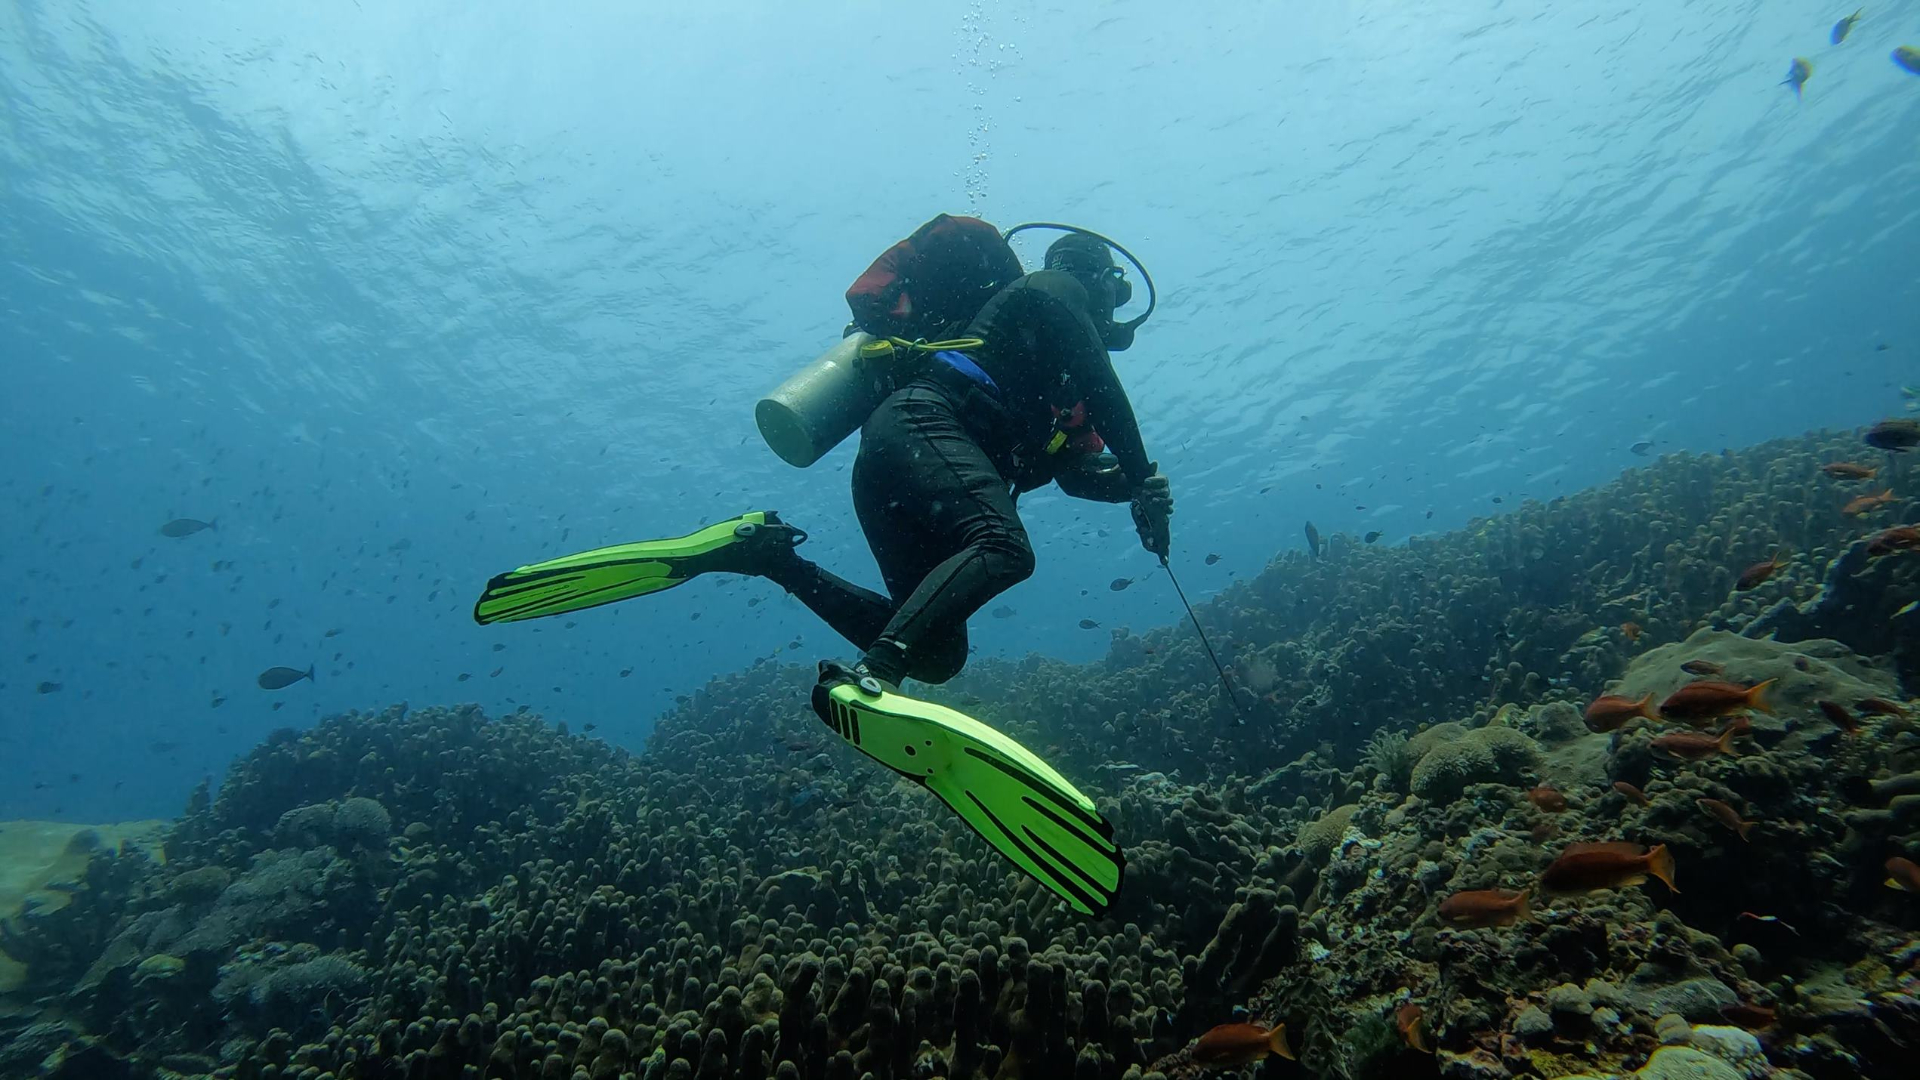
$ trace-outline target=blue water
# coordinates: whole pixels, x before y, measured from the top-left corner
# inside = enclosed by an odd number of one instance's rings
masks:
[[[876,253],[938,211],[1082,222],[1132,247],[1162,287],[1161,309],[1117,364],[1177,498],[1176,563],[1196,600],[1256,571],[1312,518],[1323,532],[1383,530],[1385,544],[1600,482],[1642,461],[1626,449],[1709,450],[1897,413],[1920,346],[1920,81],[1887,59],[1896,43],[1920,43],[1920,2],[1874,5],[1844,46],[1825,44],[1839,6],[1799,2],[1384,5],[1367,3],[1184,5],[872,4],[264,5],[240,0],[13,0],[0,14],[0,356],[7,378],[0,435],[0,818],[113,819],[174,814],[187,788],[278,727],[395,702],[525,706],[634,747],[673,698],[763,657],[807,663],[848,649],[767,583],[700,581],[669,594],[548,622],[478,628],[468,611],[492,572],[583,547],[680,532],[754,507],[775,507],[813,533],[809,554],[858,581],[878,585],[847,492],[853,441],[807,472],[777,461],[751,426],[754,399],[839,335],[845,287]],[[1112,593],[1108,581],[1151,571],[1120,508],[1039,492],[1023,501],[1041,570],[973,624],[981,653],[1098,657],[1112,628],[1174,622],[1178,603],[1161,580]],[[272,694],[253,686],[261,668],[314,663],[318,678]],[[156,530],[173,516],[217,519],[217,529],[174,541]],[[1803,101],[1779,84],[1795,54],[1816,65]]]

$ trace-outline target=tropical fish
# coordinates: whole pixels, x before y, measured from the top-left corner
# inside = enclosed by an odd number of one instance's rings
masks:
[[[192,535],[201,531],[215,528],[215,521],[200,521],[196,519],[182,518],[169,521],[159,528],[159,534],[171,538],[181,538]]]
[[[1620,624],[1619,629],[1630,643],[1636,643],[1644,632],[1644,628],[1636,622],[1628,621]]]
[[[1902,452],[1911,447],[1920,444],[1920,421],[1907,418],[1891,418],[1876,422],[1862,438],[1869,445],[1892,452]]]
[[[1650,800],[1640,788],[1626,781],[1617,781],[1612,784],[1612,788],[1634,803],[1643,808],[1650,806]]]
[[[1543,783],[1529,790],[1526,795],[1530,803],[1542,811],[1556,813],[1566,810],[1569,804],[1563,794],[1549,785]]]
[[[1304,531],[1311,556],[1315,558],[1320,557],[1323,551],[1323,544],[1320,534],[1311,521],[1306,521]]]
[[[1530,916],[1527,894],[1524,890],[1485,889],[1456,892],[1440,902],[1436,914],[1442,923],[1456,928],[1481,928],[1506,925]]]
[[[1920,866],[1905,857],[1896,856],[1888,859],[1884,865],[1888,875],[1885,884],[1889,887],[1912,893],[1920,893]]]
[[[1010,618],[1018,612],[1010,606],[1002,604],[993,609],[990,613],[992,617],[1000,619]]]
[[[1830,40],[1833,45],[1838,45],[1844,42],[1855,25],[1860,19],[1864,9],[1859,9],[1852,14],[1836,22],[1831,29]]]
[[[1593,700],[1586,708],[1583,718],[1588,728],[1597,733],[1614,731],[1636,717],[1657,721],[1661,716],[1652,707],[1653,693],[1649,693],[1637,701],[1618,695],[1603,695]]]
[[[37,692],[44,695],[60,691],[63,687],[63,684],[55,681],[42,681],[37,684]]]
[[[1097,628],[1101,625],[1098,622],[1090,618],[1082,618],[1078,624],[1081,629],[1089,630]]]
[[[1819,470],[1831,479],[1864,480],[1874,478],[1877,474],[1877,468],[1850,462],[1836,462],[1822,465]]]
[[[1860,730],[1859,724],[1851,712],[1837,703],[1827,700],[1818,700],[1816,705],[1827,718],[1849,735],[1858,734]]]
[[[1773,1025],[1776,1019],[1776,1009],[1746,1002],[1722,1006],[1719,1010],[1720,1015],[1734,1025],[1750,1030],[1763,1030]]]
[[[1422,1053],[1432,1054],[1433,1050],[1428,1040],[1423,1008],[1417,1004],[1409,1002],[1400,1006],[1395,1012],[1395,1025],[1403,1039],[1410,1048]]]
[[[1247,1023],[1234,1023],[1216,1026],[1202,1035],[1193,1047],[1192,1060],[1198,1065],[1227,1068],[1238,1068],[1261,1061],[1274,1054],[1290,1060],[1295,1059],[1285,1037],[1285,1024],[1280,1024],[1270,1029]]]
[[[1652,849],[1630,842],[1600,842],[1572,844],[1541,873],[1540,886],[1549,893],[1580,893],[1642,884],[1650,876],[1658,878],[1673,892],[1679,892],[1674,883],[1675,864],[1665,845],[1655,845]]]
[[[1896,65],[1913,74],[1920,75],[1920,48],[1903,45],[1893,50],[1890,57]]]
[[[1876,697],[1866,699],[1856,703],[1855,707],[1861,712],[1871,715],[1898,716],[1903,717],[1907,714],[1903,707],[1893,702]]]
[[[1640,440],[1630,445],[1629,451],[1637,456],[1647,456],[1654,444],[1649,440]]]
[[[1913,550],[1920,547],[1920,526],[1902,525],[1883,530],[1869,539],[1866,550],[1869,557],[1879,557],[1900,551]]]
[[[468,681],[472,677],[470,673],[462,672],[457,675],[456,681],[461,682]]]
[[[1219,563],[1223,557],[1215,553],[1209,553],[1204,560],[1205,564],[1210,566]]]
[[[1774,681],[1770,679],[1750,688],[1722,681],[1704,680],[1690,683],[1677,689],[1662,702],[1659,711],[1661,718],[1693,722],[1704,721],[1754,709],[1771,714],[1772,710],[1765,693]]]
[[[1717,736],[1691,732],[1676,732],[1662,735],[1652,740],[1651,746],[1672,756],[1689,761],[1702,761],[1721,754],[1735,755],[1732,745],[1733,740],[1748,731],[1750,727],[1743,718],[1728,725],[1726,729]]]
[[[1739,574],[1735,584],[1735,591],[1750,590],[1770,579],[1777,571],[1787,565],[1785,551],[1777,552],[1771,559],[1750,565]]]
[[[1812,69],[1811,62],[1803,58],[1797,57],[1792,60],[1787,78],[1782,81],[1781,85],[1791,86],[1799,99],[1803,94],[1803,88],[1810,77]]]
[[[1116,592],[1123,591],[1135,583],[1135,579],[1125,578],[1115,578],[1110,584],[1110,590]]]
[[[1370,545],[1380,539],[1383,534],[1380,530],[1374,530],[1366,533],[1363,537],[1363,542]]]
[[[276,690],[284,688],[304,679],[312,680],[314,676],[314,668],[311,664],[305,671],[283,666],[270,667],[257,676],[257,683],[260,688],[267,690]]]
[[[1694,801],[1698,807],[1726,828],[1737,833],[1744,842],[1749,840],[1748,834],[1753,823],[1742,819],[1737,811],[1724,801],[1711,798],[1698,798]]]
[[[1893,502],[1895,497],[1890,487],[1879,493],[1855,497],[1844,505],[1841,512],[1847,516],[1860,516]]]
[[[1721,674],[1724,670],[1723,665],[1712,661],[1701,659],[1693,659],[1681,664],[1681,670],[1689,674],[1704,676]]]

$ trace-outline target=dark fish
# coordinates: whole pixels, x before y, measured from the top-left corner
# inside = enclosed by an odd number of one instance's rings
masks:
[[[1855,25],[1860,19],[1864,9],[1859,9],[1852,14],[1836,22],[1833,26],[1830,33],[1830,40],[1833,45],[1838,45],[1844,42]]]
[[[342,628],[330,628],[322,636],[326,638],[332,638],[342,633]]]
[[[412,545],[412,540],[403,537],[391,543],[388,549],[390,552],[399,553],[410,549]]]
[[[1630,452],[1638,456],[1646,456],[1650,451],[1653,445],[1652,441],[1646,440],[1642,440],[1634,443],[1629,447]]]
[[[1903,45],[1895,48],[1891,54],[1891,58],[1896,65],[1913,74],[1920,75],[1920,49],[1912,46]],[[1880,345],[1877,351],[1885,351],[1888,346]]]
[[[1553,813],[1565,811],[1568,807],[1568,802],[1563,794],[1551,786],[1543,783],[1528,791],[1527,798],[1534,806],[1543,811]]]
[[[1373,544],[1384,534],[1378,530],[1366,532],[1363,538],[1363,542],[1367,544]]]
[[[1645,808],[1651,805],[1650,801],[1643,791],[1636,786],[1626,781],[1617,781],[1612,784],[1613,789],[1640,807]]]
[[[624,678],[631,676],[634,669],[630,667],[624,668],[619,671],[619,677]]]
[[[1195,1064],[1211,1067],[1238,1068],[1261,1061],[1274,1054],[1291,1060],[1295,1057],[1285,1038],[1285,1024],[1280,1024],[1270,1030],[1253,1024],[1235,1023],[1217,1026],[1204,1033],[1195,1044],[1191,1056]]]
[[[1732,806],[1721,800],[1710,798],[1698,798],[1694,801],[1700,809],[1728,829],[1737,833],[1744,842],[1750,840],[1748,835],[1753,823],[1742,819],[1739,814]]]
[[[506,646],[502,643],[494,643],[492,646],[492,651],[497,652],[503,651]]]
[[[1457,892],[1447,897],[1438,905],[1437,916],[1444,925],[1460,928],[1480,928],[1507,925],[1530,915],[1526,891],[1487,889]]]
[[[1571,844],[1541,875],[1540,885],[1548,893],[1581,893],[1641,884],[1650,876],[1658,878],[1674,893],[1679,891],[1674,884],[1674,860],[1665,845],[1655,845],[1651,850],[1635,843],[1615,842]]]
[[[1217,554],[1210,553],[1205,558],[1205,564],[1210,566],[1218,563],[1222,557]]]
[[[1816,702],[1817,707],[1832,722],[1848,734],[1857,734],[1861,731],[1857,721],[1851,712],[1837,703],[1824,699]]]
[[[37,691],[41,694],[48,694],[60,691],[63,687],[62,683],[51,681],[42,681],[37,684]]]
[[[1498,496],[1494,496],[1491,501],[1495,504],[1501,504],[1503,501],[1502,497]]]
[[[1904,452],[1909,448],[1920,443],[1920,421],[1904,418],[1885,419],[1872,426],[1862,439],[1869,445],[1892,452]]]
[[[1722,665],[1712,661],[1701,659],[1694,659],[1681,664],[1681,669],[1686,673],[1703,676],[1720,674],[1724,670]]]
[[[159,531],[161,535],[171,538],[181,538],[192,535],[203,530],[215,528],[215,523],[211,521],[201,521],[194,519],[181,518],[172,520],[160,527]]]
[[[1081,629],[1088,630],[1099,628],[1100,624],[1096,621],[1090,618],[1082,618],[1078,624]]]
[[[1769,1007],[1747,1003],[1738,1003],[1722,1006],[1719,1010],[1720,1016],[1739,1027],[1750,1030],[1763,1030],[1774,1025],[1777,1011]]]
[[[505,670],[503,665],[492,670],[489,674],[489,678],[497,677]]]
[[[1898,716],[1904,717],[1906,713],[1903,707],[1895,703],[1877,697],[1865,699],[1856,703],[1855,707],[1861,712],[1869,715]]]
[[[314,668],[311,664],[308,669],[303,670],[282,666],[271,667],[260,673],[257,678],[257,683],[260,688],[267,690],[276,690],[284,688],[304,679],[312,680],[314,676]]]
[[[992,617],[1001,619],[1010,618],[1016,614],[1016,610],[1007,605],[1000,605],[992,610],[990,613]]]
[[[1780,85],[1790,86],[1794,91],[1797,98],[1802,96],[1804,86],[1810,77],[1812,69],[1811,62],[1804,58],[1796,57],[1791,62],[1789,72],[1787,76]]]
[[[583,725],[583,732],[591,732],[597,729],[597,725],[592,722],[588,722]]]
[[[456,681],[462,682],[467,681],[472,677],[470,673],[462,672],[457,677]]]
[[[1135,579],[1123,578],[1116,578],[1110,584],[1110,590],[1116,592],[1123,591],[1135,583]]]
[[[1315,558],[1320,557],[1323,551],[1323,545],[1321,535],[1311,521],[1305,523],[1304,531],[1311,556]]]
[[[1771,559],[1748,566],[1738,576],[1735,586],[1735,591],[1745,591],[1754,588],[1768,580],[1787,563],[1784,550],[1775,554]]]

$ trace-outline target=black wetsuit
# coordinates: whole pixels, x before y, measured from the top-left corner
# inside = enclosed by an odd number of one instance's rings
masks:
[[[1131,406],[1097,330],[1087,289],[1066,272],[1042,270],[1015,280],[990,299],[966,333],[985,342],[971,357],[993,382],[992,388],[937,360],[891,395],[866,421],[853,473],[855,508],[892,600],[852,584],[795,555],[765,573],[865,653],[869,669],[882,678],[945,682],[960,671],[968,657],[967,620],[994,597],[1032,574],[1033,550],[1015,509],[1014,494],[1054,480],[1064,455],[1048,455],[1045,448],[1055,431],[1054,411],[1085,402],[1088,421],[1114,456],[1128,486],[1139,485],[1151,472]]]

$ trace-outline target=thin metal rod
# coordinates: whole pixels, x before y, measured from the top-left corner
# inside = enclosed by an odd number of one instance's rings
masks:
[[[1190,603],[1172,570],[1168,559],[1162,555],[1160,562],[1188,614],[1198,636],[1215,668],[1227,692],[1227,697],[1238,718],[1238,724],[1245,726],[1247,721],[1233,685],[1198,620]]]

